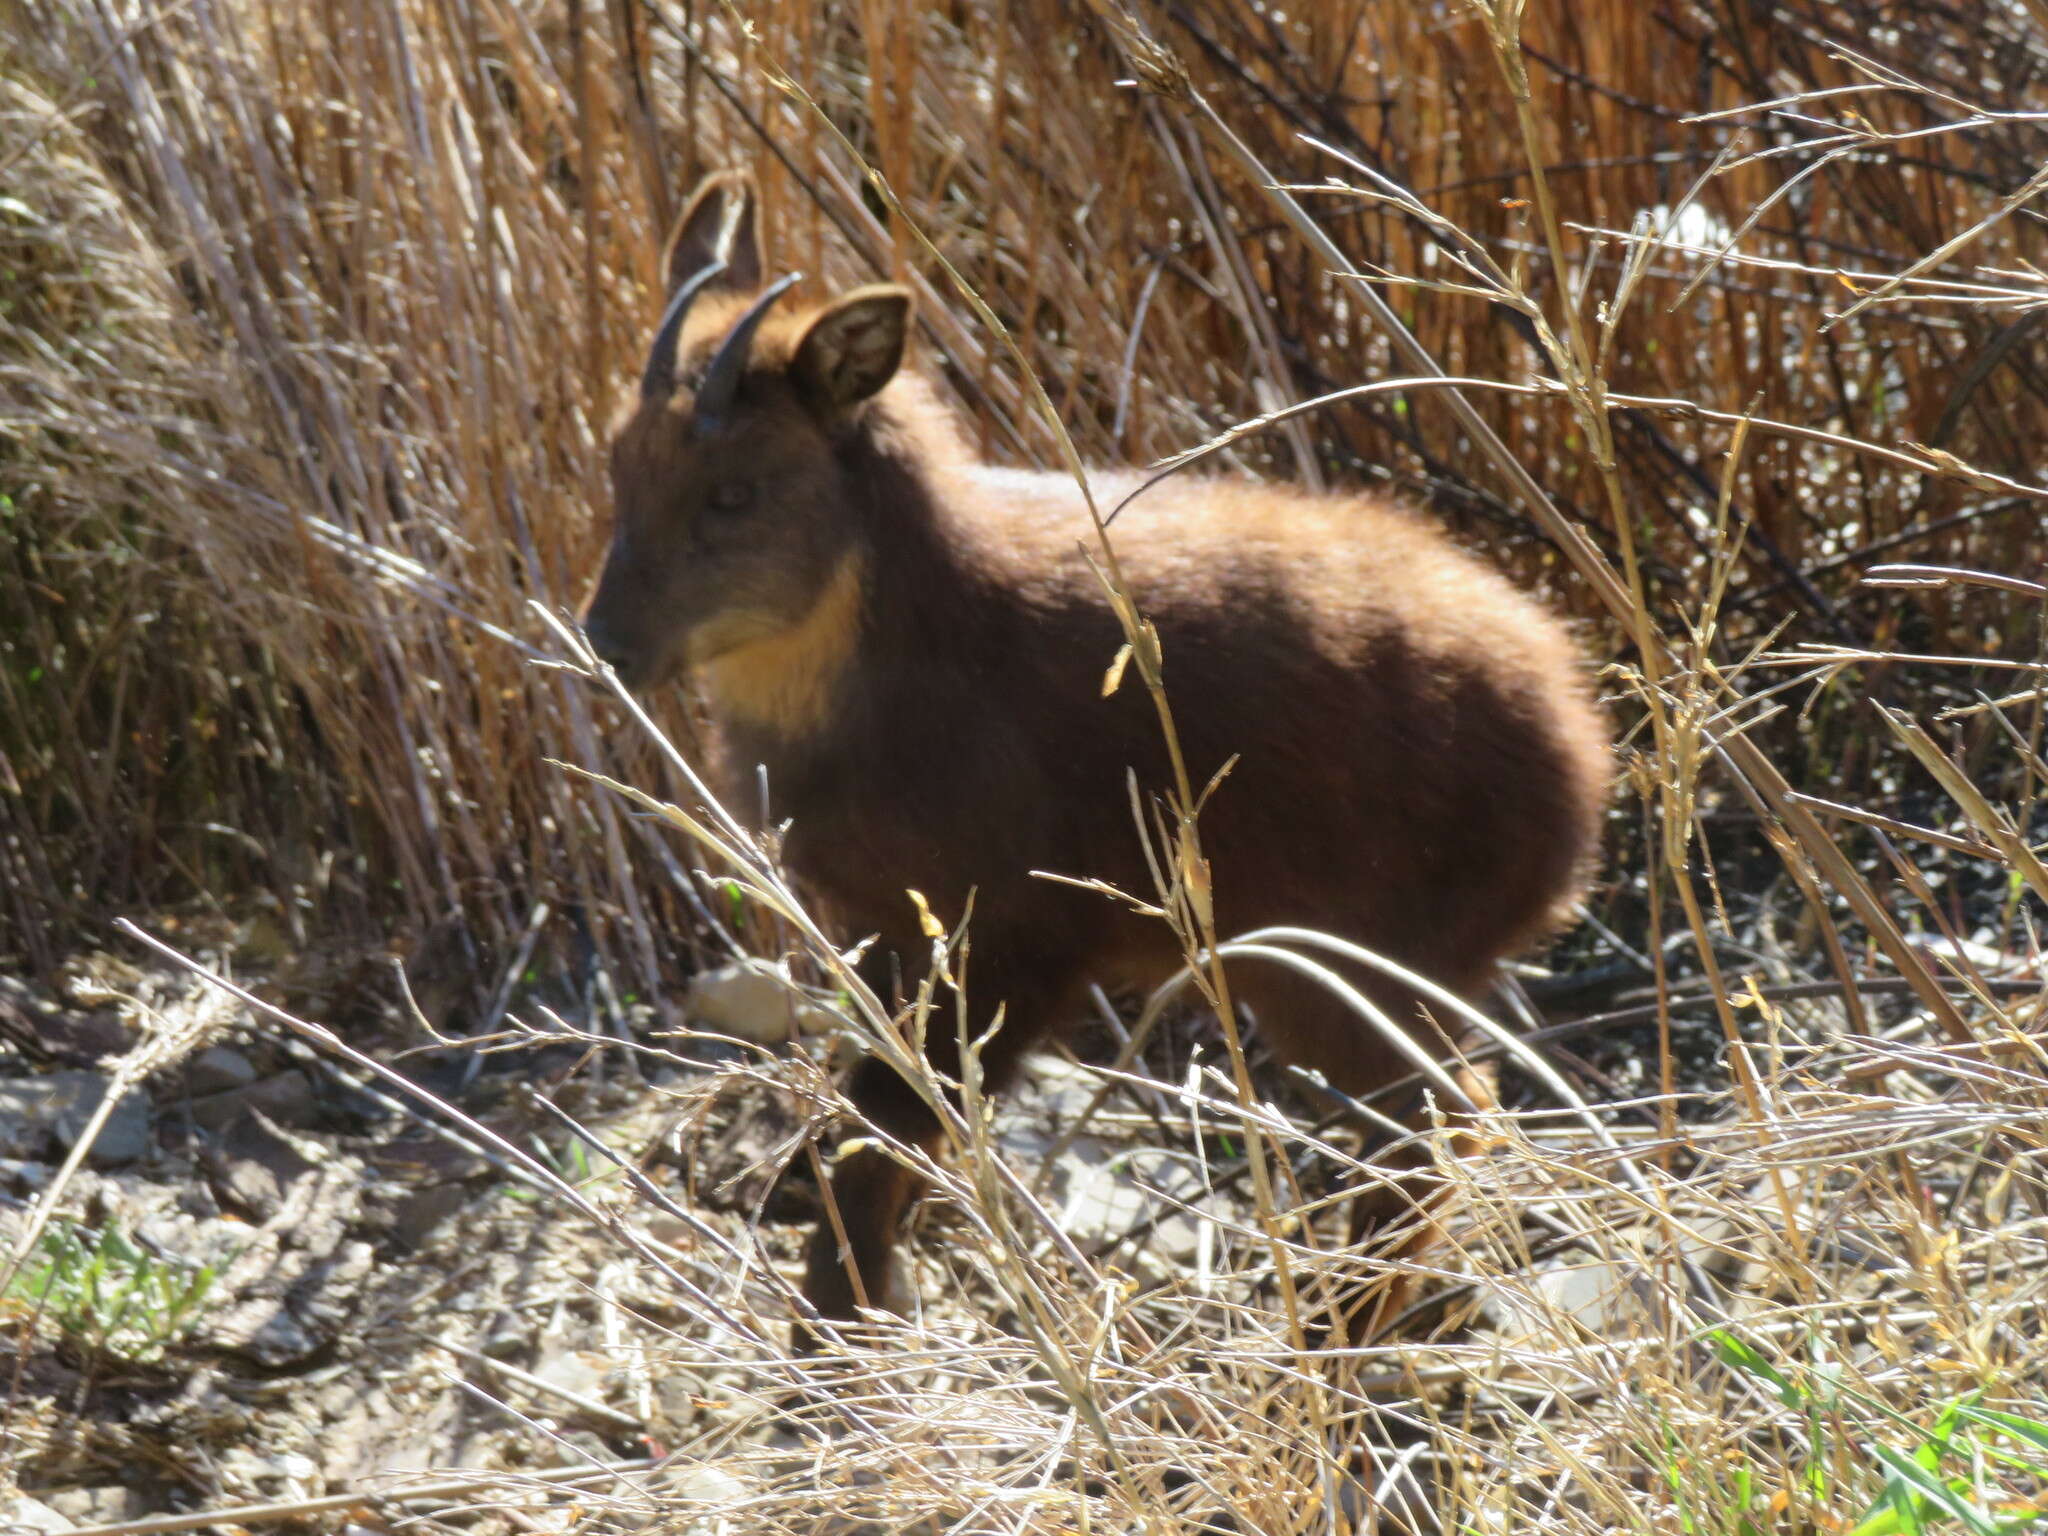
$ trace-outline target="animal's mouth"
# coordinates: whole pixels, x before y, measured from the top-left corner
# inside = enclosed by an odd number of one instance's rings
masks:
[[[599,644],[593,635],[593,648],[600,659],[609,666],[620,684],[630,692],[641,695],[662,685],[677,669],[671,656],[646,648]]]
[[[646,692],[657,680],[655,670],[643,662],[635,660],[625,660],[611,663],[614,672],[622,686],[636,694]]]
[[[787,626],[766,613],[750,610],[735,610],[718,614],[690,627],[679,649],[684,665],[694,671],[726,659],[738,652],[783,633]]]
[[[746,643],[743,637],[731,635],[720,636],[699,631],[690,636],[684,648],[685,666],[693,671],[709,666],[739,650]]]

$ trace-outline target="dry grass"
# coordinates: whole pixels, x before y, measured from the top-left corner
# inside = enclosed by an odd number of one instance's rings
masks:
[[[259,636],[223,612],[205,558],[179,520],[232,526],[236,498],[224,487],[254,480],[264,467],[223,429],[243,395],[239,379],[182,311],[166,256],[48,97],[13,76],[0,81],[0,163],[7,166],[0,223],[0,671],[0,948],[27,951],[44,965],[94,923],[109,892],[146,902],[199,889],[239,889],[270,870],[269,848],[312,844],[331,773],[313,757]]]
[[[941,1202],[976,1240],[952,1247],[947,1272],[1011,1326],[940,1311],[813,1369],[776,1353],[791,1298],[745,1222],[697,1222],[679,1256],[635,1248],[693,1297],[671,1367],[715,1374],[742,1397],[840,1384],[813,1408],[824,1452],[734,1445],[719,1415],[673,1432],[733,1529],[813,1530],[823,1501],[894,1528],[1160,1530],[1227,1512],[1236,1530],[1336,1530],[1366,1516],[1352,1485],[1414,1488],[1457,1527],[1683,1531],[2004,1529],[2042,1494],[2042,1057],[2037,1043],[2048,610],[2043,564],[2040,166],[2048,153],[2048,21],[2037,5],[1421,6],[1318,0],[1281,18],[1224,0],[1147,7],[1141,27],[1068,4],[660,5],[358,0],[344,7],[7,0],[0,431],[0,619],[0,946],[46,962],[94,912],[206,890],[258,891],[311,924],[348,915],[415,930],[453,918],[476,994],[494,999],[525,934],[577,932],[621,989],[658,983],[673,933],[713,952],[741,941],[687,870],[729,866],[772,932],[848,993],[855,1036],[912,1064],[902,1039],[740,833],[700,814],[685,761],[576,676],[528,665],[561,645],[531,606],[574,607],[593,564],[605,430],[652,310],[655,237],[682,187],[710,164],[755,164],[780,258],[834,283],[888,272],[920,289],[927,344],[994,458],[1058,463],[1036,387],[1086,458],[1158,459],[1274,411],[1215,450],[1260,472],[1402,487],[1588,618],[1625,722],[1628,815],[1600,911],[1651,959],[1659,1095],[1606,1113],[1600,1136],[1534,1094],[1483,1165],[1447,1168],[1466,1196],[1441,1284],[1492,1309],[1483,1327],[1331,1361],[1304,1356],[1284,1299],[1357,1262],[1315,1242],[1306,1168],[1369,1177],[1349,1148],[1267,1114],[1236,1077],[1172,1083],[1166,1136],[1213,1176],[1217,1135],[1254,1149],[1248,1193],[1215,1195],[1208,1267],[1150,1286],[1067,1242],[977,1117],[957,1118]],[[1672,991],[1719,1019],[1732,1088],[1709,1106],[1678,1101]],[[684,832],[545,764],[552,753],[688,806]],[[1560,1264],[1627,1293],[1597,1320],[1556,1304]],[[784,1062],[742,1072],[831,1104],[823,1078]]]

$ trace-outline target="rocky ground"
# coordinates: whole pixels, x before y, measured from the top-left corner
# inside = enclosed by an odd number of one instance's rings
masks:
[[[403,1094],[308,1048],[192,974],[97,956],[82,957],[55,991],[0,977],[0,1254],[27,1255],[0,1299],[0,1369],[12,1382],[0,1424],[0,1456],[24,1490],[11,1521],[51,1532],[109,1526],[181,1510],[284,1505],[406,1478],[446,1485],[457,1470],[549,1476],[642,1467],[711,1414],[746,1418],[720,1360],[761,1354],[761,1338],[729,1340],[677,1362],[677,1294],[647,1256],[700,1273],[702,1233],[626,1187],[617,1172],[530,1104],[533,1084],[704,1223],[793,1267],[800,1227],[816,1209],[806,1170],[779,1180],[803,1129],[789,1096],[743,1080],[731,1091],[734,1048],[697,1042],[634,1057],[557,1047],[474,1058],[367,1042],[589,1196],[618,1225],[610,1231],[562,1210],[517,1167]],[[1114,1105],[1100,1129],[1062,1150],[1047,1192],[1080,1240],[1108,1242],[1143,1228],[1133,1252],[1167,1264],[1192,1254],[1193,1225],[1143,1189],[1186,1186],[1195,1174],[1122,1145]],[[1005,1132],[1019,1159],[1040,1160],[1099,1085],[1077,1068],[1050,1062],[1005,1113]],[[143,1025],[210,1042],[119,1097],[75,1168],[66,1168]],[[700,1010],[727,1024],[753,989],[745,981],[699,994]],[[534,1510],[484,1527],[529,1528],[550,1506],[540,1497]],[[54,1188],[57,1203],[37,1238],[29,1234]],[[761,1329],[779,1340],[786,1311]]]
[[[714,1423],[728,1436],[784,1434],[744,1365],[773,1358],[790,1313],[758,1276],[790,1271],[816,1203],[807,1168],[804,1074],[761,1070],[762,1052],[661,1032],[687,1013],[725,1030],[787,1003],[757,977],[724,975],[633,1020],[641,1050],[599,1049],[588,1040],[476,1051],[439,1042],[407,1022],[387,961],[360,966],[322,996],[354,990],[355,1044],[420,1085],[416,1094],[335,1059],[186,970],[99,954],[81,956],[52,987],[0,975],[0,1257],[15,1270],[0,1292],[0,1368],[10,1383],[0,1410],[0,1458],[23,1490],[11,1521],[47,1531],[95,1529],[179,1511],[300,1504],[410,1479],[433,1494],[426,1506],[475,1530],[530,1530],[572,1520],[565,1480],[629,1477]],[[1071,1143],[1064,1133],[1102,1086],[1085,1067],[1049,1060],[1005,1107],[998,1128],[1017,1168],[1051,1165],[1040,1196],[1077,1244],[1107,1249],[1141,1282],[1201,1263],[1202,1231],[1183,1203],[1215,1199],[1214,1173],[1231,1149],[1181,1135],[1165,1095],[1119,1092]],[[1655,1090],[1656,1025],[1647,1010],[1555,1049],[1593,1097],[1628,1098]],[[1641,1002],[1641,976],[1587,953],[1576,979],[1531,980],[1528,1005],[1571,1018]],[[89,1146],[79,1149],[124,1057],[145,1040],[176,1043],[181,1057],[116,1097]],[[1719,1029],[1704,1012],[1676,1043],[1687,1089],[1719,1083]],[[283,995],[232,933],[189,933],[187,947],[269,995]],[[476,1473],[537,1480],[528,1507],[474,1509]],[[534,1100],[542,1096],[643,1172],[640,1189]],[[1167,1084],[1184,1073],[1190,1037],[1184,1029],[1149,1066]],[[709,1337],[690,1288],[739,1315]],[[542,1187],[556,1177],[593,1207],[579,1216]],[[1814,998],[1787,1004],[1826,1029],[1832,1004]],[[526,1165],[478,1139],[481,1126],[534,1160]],[[945,1295],[945,1274],[921,1277],[920,1294]],[[428,1093],[453,1103],[468,1125],[428,1106]],[[366,1516],[314,1505],[329,1524]],[[1082,1054],[1114,1050],[1106,1027]],[[359,1006],[364,991],[385,997],[383,1013]]]
[[[57,1517],[87,1526],[182,1508],[305,1498],[377,1473],[645,1456],[643,1415],[580,1409],[573,1399],[603,1389],[607,1370],[584,1354],[605,1256],[587,1232],[539,1218],[533,1198],[472,1151],[422,1131],[423,1121],[300,1047],[257,1029],[216,991],[182,975],[130,973],[118,1001],[81,981],[68,999],[40,996],[13,982],[0,995],[13,1018],[34,1024],[42,1061],[25,1051],[0,1066],[0,1241],[13,1254],[109,1081],[100,1059],[141,1012],[183,1012],[216,1041],[122,1097],[78,1169],[63,1180],[56,1212],[6,1293],[14,1385],[5,1430],[22,1484]],[[504,1366],[532,1378],[511,1394],[552,1414],[559,1445],[455,1385],[467,1376],[502,1394],[515,1379]],[[640,1124],[620,1133],[653,1137],[659,1101],[642,1099]],[[625,1098],[596,1089],[593,1107]]]

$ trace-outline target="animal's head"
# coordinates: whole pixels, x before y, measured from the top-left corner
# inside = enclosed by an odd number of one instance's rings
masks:
[[[615,527],[599,585],[583,623],[593,647],[632,688],[651,688],[683,666],[710,663],[796,632],[835,593],[858,584],[860,551],[842,449],[868,401],[893,377],[902,360],[911,306],[907,290],[892,286],[860,287],[807,314],[779,314],[774,307],[796,279],[787,276],[765,288],[753,183],[742,173],[722,173],[700,186],[669,237],[665,263],[669,300],[642,371],[639,398],[610,445]]]

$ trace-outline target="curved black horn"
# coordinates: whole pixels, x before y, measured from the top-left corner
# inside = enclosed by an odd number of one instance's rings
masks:
[[[714,260],[695,273],[676,290],[664,312],[643,373],[642,386],[643,399],[653,399],[667,394],[673,387],[678,343],[681,330],[693,301],[701,290],[725,271],[725,262]]]
[[[766,312],[778,298],[801,278],[801,273],[789,273],[766,288],[737,322],[707,367],[696,401],[694,418],[699,432],[715,430],[732,405],[739,379],[747,363],[753,336]]]

